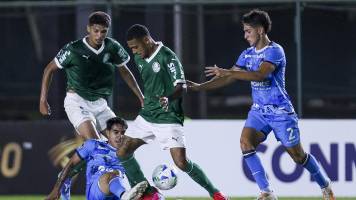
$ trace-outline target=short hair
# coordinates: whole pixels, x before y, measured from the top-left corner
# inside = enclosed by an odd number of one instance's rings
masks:
[[[91,26],[95,24],[101,25],[107,27],[109,27],[111,24],[111,17],[106,13],[101,11],[97,11],[92,13],[89,15],[89,25]]]
[[[265,33],[269,33],[271,31],[272,23],[272,22],[267,12],[258,9],[254,9],[249,12],[243,15],[242,19],[242,23],[250,25],[254,27],[258,26],[262,26],[264,28],[265,32]]]
[[[124,118],[117,117],[113,117],[106,121],[107,130],[111,130],[113,126],[113,125],[118,124],[122,125],[124,129],[127,129],[128,127],[126,120],[122,119]]]
[[[140,39],[146,36],[150,36],[150,34],[148,30],[144,25],[138,24],[133,24],[128,30],[126,35],[127,41],[134,39]]]

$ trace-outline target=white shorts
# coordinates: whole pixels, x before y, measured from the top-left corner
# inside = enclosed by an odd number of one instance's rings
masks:
[[[84,99],[76,93],[67,93],[64,102],[64,107],[67,115],[69,119],[73,126],[77,129],[84,121],[91,120],[96,126],[97,130],[102,131],[106,128],[106,122],[107,120],[116,116],[113,111],[109,108],[105,99],[101,98],[95,101],[89,101]]]
[[[128,128],[124,134],[132,138],[137,138],[141,139],[147,143],[148,143],[156,139],[164,151],[165,150],[177,147],[181,147],[185,148],[185,138],[184,133],[183,126],[179,124],[164,124],[152,123],[147,121],[142,117],[139,114],[133,122],[129,123]]]

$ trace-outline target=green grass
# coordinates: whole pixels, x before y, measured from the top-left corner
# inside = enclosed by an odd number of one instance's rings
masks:
[[[44,196],[36,196],[24,195],[26,196],[12,195],[6,196],[0,195],[0,200],[37,200],[44,199]],[[178,197],[176,198],[165,198],[168,200],[210,200],[212,199],[206,198],[182,198]],[[279,200],[319,200],[322,198],[299,198],[293,197],[295,198],[291,198],[285,197],[287,198],[279,198]],[[85,197],[83,196],[72,196],[71,200],[85,200]],[[249,198],[231,198],[231,200],[252,200],[256,198],[251,197]],[[337,200],[356,200],[356,197],[351,197],[353,198],[337,198]]]

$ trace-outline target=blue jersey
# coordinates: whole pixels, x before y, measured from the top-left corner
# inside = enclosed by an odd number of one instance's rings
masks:
[[[256,50],[255,47],[251,47],[242,52],[237,61],[235,66],[241,67],[248,71],[257,71],[262,63],[263,62],[269,62],[275,66],[275,70],[271,73],[262,81],[251,81],[252,94],[253,104],[251,109],[260,112],[264,114],[269,114],[294,113],[294,109],[285,88],[285,77],[286,59],[284,51],[282,47],[278,44],[272,41],[269,45],[259,50]]]
[[[86,181],[87,185],[91,185],[92,181],[99,177],[103,174],[108,172],[112,172],[119,169],[121,176],[124,174],[124,169],[120,163],[120,161],[116,154],[117,149],[113,147],[105,141],[90,139],[85,142],[82,146],[76,149],[76,151],[80,158],[87,161],[86,177]]]

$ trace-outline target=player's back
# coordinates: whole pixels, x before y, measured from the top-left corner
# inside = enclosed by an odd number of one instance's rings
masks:
[[[255,47],[251,47],[246,50],[240,55],[237,65],[245,67],[249,71],[258,71],[262,62],[267,62],[271,63],[275,66],[275,70],[267,76],[264,80],[260,81],[251,81],[253,104],[252,109],[258,110],[267,114],[291,113],[295,112],[285,88],[285,79],[286,59],[284,51],[282,47],[278,44],[272,41],[270,44],[260,50],[256,50]]]

